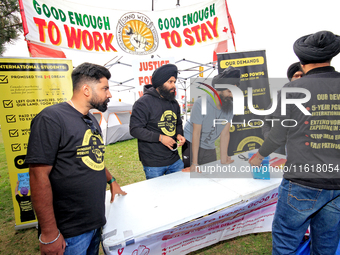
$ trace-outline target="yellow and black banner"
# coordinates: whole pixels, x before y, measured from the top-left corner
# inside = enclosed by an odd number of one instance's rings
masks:
[[[230,131],[230,140],[228,150],[228,155],[233,155],[255,149],[260,147],[264,141],[261,128],[263,122],[264,116],[258,116],[251,112],[248,103],[248,96],[252,97],[253,108],[257,110],[265,110],[271,102],[270,96],[268,76],[267,65],[265,50],[258,50],[260,51],[240,52],[218,54],[218,72],[221,73],[225,69],[231,66],[241,70],[240,88],[243,92],[243,99],[238,98],[236,99],[234,95],[234,100],[244,100],[244,114],[234,115]],[[249,88],[252,88],[252,94],[248,95]]]
[[[1,111],[0,120],[11,186],[13,203],[15,216],[15,228],[18,229],[29,227],[36,225],[36,217],[34,213],[30,197],[30,192],[28,166],[25,162],[25,158],[30,131],[30,124],[32,119],[44,108],[51,105],[69,100],[72,95],[72,87],[71,74],[73,69],[71,60],[59,59],[35,59],[29,58],[25,59],[15,58],[0,58],[0,107]]]

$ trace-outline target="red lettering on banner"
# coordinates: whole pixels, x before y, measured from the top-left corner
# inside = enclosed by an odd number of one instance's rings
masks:
[[[185,43],[190,46],[194,45],[195,43],[195,42],[194,38],[190,35],[188,35],[192,33],[192,32],[189,28],[185,28],[183,32],[184,36],[188,39],[185,39]]]
[[[93,38],[89,31],[85,30],[82,33],[82,38],[83,44],[86,49],[90,51],[92,51],[94,46]]]
[[[81,29],[77,29],[77,30],[73,27],[70,28],[66,25],[64,25],[64,28],[67,40],[68,46],[70,48],[74,48],[74,45],[77,49],[81,49],[83,45],[87,50],[91,51],[94,49],[97,51],[108,51],[112,50],[117,53],[117,50],[113,47],[111,43],[113,39],[113,35],[111,33],[107,34],[108,33],[103,33],[103,35],[99,32],[95,31],[91,34],[90,32],[86,30],[82,31]],[[103,43],[104,41],[105,46],[104,48]]]
[[[101,45],[103,41],[103,39],[102,35],[98,32],[93,32],[94,46],[95,50],[98,51],[99,51],[99,47],[102,51],[105,51],[102,45]]]
[[[206,37],[210,38],[208,39],[213,39],[213,38],[210,33],[208,28],[204,22],[201,26],[202,37],[202,41],[206,41]]]
[[[45,42],[45,37],[44,28],[46,28],[46,21],[42,19],[34,17],[33,19],[35,23],[38,27],[39,34],[39,38],[40,42]]]
[[[151,80],[152,76],[144,76],[146,77],[141,77],[137,78],[139,79],[139,85],[141,86],[143,84],[147,84],[145,85],[150,84],[151,84]]]
[[[144,62],[140,62],[139,72],[140,71],[150,71],[155,70],[159,67],[165,64],[168,64],[169,62],[168,60],[164,61],[164,60],[160,61],[154,61]]]
[[[77,33],[75,29],[76,28],[71,27],[71,31],[70,33],[69,29],[67,25],[64,25],[64,28],[67,39],[69,49],[70,48],[74,48],[74,44],[77,50],[81,48],[81,29],[77,29]]]
[[[114,51],[114,52],[118,52],[117,51],[111,44],[111,43],[113,39],[113,35],[111,33],[107,34],[108,33],[103,33],[104,37],[106,51],[110,51],[110,49]]]
[[[176,47],[181,47],[182,45],[182,41],[180,36],[178,32],[174,30],[171,33],[171,40],[172,44]]]
[[[48,32],[49,38],[52,44],[55,45],[59,45],[61,42],[61,36],[60,31],[57,25],[52,21],[51,20],[48,24]],[[53,36],[55,34],[57,38],[55,40]],[[55,33],[54,32],[55,30]]]
[[[183,35],[185,38],[184,42],[189,46],[191,46],[195,45],[195,42],[201,43],[207,41],[207,38],[211,40],[218,37],[218,33],[217,29],[218,23],[218,17],[214,17],[213,23],[210,21],[197,25],[194,26],[190,28],[185,28],[183,31]],[[164,41],[167,48],[169,49],[173,46],[177,47],[181,47],[182,45],[182,40],[181,35],[175,30],[170,31],[172,32],[169,31],[161,33],[161,37]]]
[[[91,51],[94,49],[97,51],[111,51],[118,52],[112,45],[113,36],[110,32],[109,34],[105,33],[101,34],[102,33],[96,31],[91,33],[86,30],[76,29],[72,27],[69,28],[67,25],[64,25],[65,35],[66,33],[67,44],[70,49],[75,47],[80,50],[83,45],[87,50]],[[46,20],[34,17],[33,19],[38,28],[40,42],[46,43],[45,34],[45,29],[47,28],[48,35],[50,42],[54,45],[60,45],[62,41],[62,38],[59,27],[52,21],[49,21],[47,25]],[[103,40],[105,45],[105,49],[103,46]]]
[[[149,62],[148,66],[150,71],[151,70],[153,70],[153,67],[156,65],[154,64],[158,62],[156,61],[152,61],[154,62]],[[147,68],[143,70],[148,70]],[[157,68],[156,66],[155,69]]]
[[[195,34],[197,42],[201,42],[201,39],[199,35],[198,30],[200,29],[200,25],[197,25],[191,28],[191,29]]]
[[[216,17],[214,18],[214,22],[212,25],[210,21],[207,21],[208,26],[212,29],[214,37],[218,37],[217,26],[218,22],[218,18]]]
[[[165,33],[161,33],[161,38],[165,40],[166,46],[167,48],[171,48],[170,41],[169,43],[170,32],[163,32]]]
[[[139,97],[143,96],[143,92],[142,91],[138,91]]]
[[[139,77],[138,80],[139,80],[139,84],[140,86],[143,82],[143,77]]]

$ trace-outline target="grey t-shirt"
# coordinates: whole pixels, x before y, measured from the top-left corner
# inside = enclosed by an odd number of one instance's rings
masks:
[[[212,98],[207,96],[207,108],[206,115],[202,115],[202,100],[200,97],[194,104],[191,112],[191,116],[186,123],[184,127],[184,135],[186,139],[190,142],[192,142],[192,135],[193,127],[192,123],[198,124],[202,125],[200,141],[200,147],[206,149],[215,149],[215,142],[220,135],[226,124],[231,122],[233,116],[232,111],[228,114],[217,108]],[[214,119],[224,120],[223,121],[215,122],[215,128],[214,125]]]

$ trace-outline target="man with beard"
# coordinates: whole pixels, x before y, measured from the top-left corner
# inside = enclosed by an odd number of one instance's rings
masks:
[[[178,103],[175,99],[177,73],[178,71],[176,66],[172,64],[166,64],[156,69],[152,76],[152,87],[146,90],[143,96],[136,101],[133,107],[130,122],[130,134],[138,139],[138,145],[139,157],[142,163],[146,178],[149,179],[183,170],[183,163],[178,154],[177,150],[177,146],[182,146],[185,141],[183,134],[182,122],[180,114],[180,108]]]
[[[39,237],[41,254],[98,254],[101,237],[101,227],[106,223],[105,214],[105,196],[107,182],[110,186],[112,203],[115,194],[125,194],[107,169],[104,164],[104,156],[105,148],[98,123],[89,110],[93,108],[105,111],[111,95],[109,89],[108,80],[111,76],[109,71],[104,67],[89,63],[85,63],[75,68],[72,73],[73,91],[72,99],[66,102],[50,106],[41,111],[32,121],[30,135],[25,162],[29,164],[31,195],[32,201],[39,223]]]
[[[232,102],[233,96],[229,89],[221,88],[216,88],[215,84],[231,84],[237,86],[240,84],[240,70],[230,66],[221,73],[215,76],[212,81],[212,85],[217,91],[222,103],[222,106],[216,94],[214,94],[215,102],[211,97],[207,97],[207,106],[206,115],[202,115],[202,102],[201,98],[195,101],[191,112],[191,116],[185,125],[184,130],[184,134],[186,141],[182,150],[185,172],[194,171],[198,165],[205,164],[217,160],[215,145],[215,141],[221,136],[220,143],[220,159],[222,164],[229,164],[233,162],[228,155],[228,148],[230,137],[229,129],[233,114]],[[214,127],[214,119],[221,119],[229,121],[224,125],[217,125]]]

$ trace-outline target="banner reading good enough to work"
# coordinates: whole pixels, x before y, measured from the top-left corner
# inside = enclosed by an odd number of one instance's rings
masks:
[[[41,0],[19,0],[26,39],[33,42],[71,49],[93,52],[125,54],[140,55],[156,54],[169,55],[173,54],[173,50],[179,49],[186,50],[193,47],[204,46],[227,40],[231,37],[227,15],[225,0],[213,0],[189,6],[160,11],[149,12],[145,11],[126,11],[110,9],[104,6],[89,6],[63,1]]]
[[[216,243],[223,240],[227,240],[235,237],[253,233],[266,232],[270,232],[277,201],[277,187],[271,191],[252,198],[248,200],[221,210],[213,214],[207,216],[158,233],[152,234],[145,237],[126,241],[126,248],[121,245],[113,246],[109,246],[105,240],[110,237],[110,233],[103,235],[103,243],[106,254],[115,255],[117,254],[122,255],[175,255],[185,254],[205,247]]]
[[[266,110],[271,101],[270,96],[268,76],[266,56],[264,50],[259,51],[228,53],[218,54],[218,70],[220,74],[223,70],[231,66],[241,70],[241,77],[239,89],[243,92],[239,94],[233,93],[234,116],[232,120],[232,125],[230,129],[230,140],[228,150],[228,155],[232,155],[237,154],[258,148],[263,144],[263,137],[261,127],[263,123],[262,120],[266,116],[259,116],[253,113],[257,110]],[[241,109],[241,113],[235,113],[236,108]],[[252,99],[251,104],[248,104],[249,100],[247,99]],[[253,93],[247,93],[251,91]]]
[[[36,217],[34,213],[31,201],[28,168],[25,159],[30,129],[31,120],[44,108],[51,105],[65,101],[71,98],[72,92],[72,83],[71,79],[72,65],[71,60],[47,59],[29,59],[7,58],[0,58],[0,93],[1,111],[0,120],[11,186],[16,228],[17,229],[28,227],[36,224]]]

